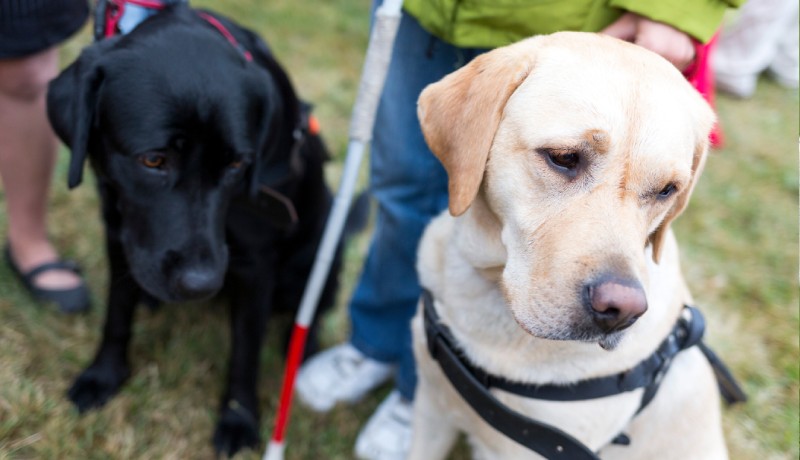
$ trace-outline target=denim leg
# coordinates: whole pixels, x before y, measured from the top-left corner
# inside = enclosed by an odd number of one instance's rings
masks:
[[[413,18],[404,14],[400,24],[384,89],[378,109],[371,150],[370,189],[378,205],[375,229],[362,274],[350,304],[352,330],[351,343],[363,353],[374,359],[398,364],[397,386],[403,396],[411,400],[416,383],[416,374],[411,346],[410,321],[415,312],[420,290],[415,267],[417,246],[423,230],[430,220],[447,207],[447,176],[442,166],[428,148],[422,135],[416,115],[416,101],[423,88],[463,65],[474,53],[456,48],[432,37]]]

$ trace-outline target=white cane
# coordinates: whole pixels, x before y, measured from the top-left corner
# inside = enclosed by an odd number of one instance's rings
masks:
[[[288,353],[274,431],[262,460],[282,460],[285,447],[285,434],[291,406],[295,379],[305,346],[308,329],[312,320],[340,238],[354,193],[359,168],[362,161],[365,148],[370,141],[376,113],[391,58],[391,52],[399,23],[402,0],[385,0],[376,11],[359,87],[351,118],[348,148],[338,192],[335,198],[308,282],[296,316]]]

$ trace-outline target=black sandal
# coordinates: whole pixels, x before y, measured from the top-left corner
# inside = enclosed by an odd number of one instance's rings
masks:
[[[49,270],[68,270],[80,276],[82,271],[75,262],[67,260],[60,260],[44,263],[23,274],[12,258],[9,245],[6,244],[4,251],[6,262],[10,269],[34,299],[44,302],[51,302],[57,304],[63,313],[76,313],[85,311],[90,308],[90,298],[88,289],[83,279],[76,287],[68,289],[46,289],[35,286],[33,282],[38,275]]]

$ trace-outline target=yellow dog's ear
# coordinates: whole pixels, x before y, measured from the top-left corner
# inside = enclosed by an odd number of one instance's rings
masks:
[[[692,174],[690,182],[687,188],[682,191],[660,225],[650,236],[649,240],[652,247],[652,256],[655,263],[659,262],[663,239],[670,224],[674,219],[680,215],[687,206],[693,190],[703,170],[709,147],[708,134],[710,130],[702,130],[706,133],[704,138],[696,146],[694,152],[692,166]]]
[[[451,215],[458,216],[465,212],[475,198],[482,180],[489,152],[506,104],[510,96],[528,75],[533,65],[533,42],[537,39],[531,39],[491,51],[477,57],[467,65],[425,88],[418,101],[418,115],[424,136],[431,150],[442,163],[448,175],[449,208]]]

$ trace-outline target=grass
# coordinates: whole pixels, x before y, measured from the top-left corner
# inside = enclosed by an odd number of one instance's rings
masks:
[[[81,261],[95,297],[95,309],[87,315],[70,318],[33,303],[14,281],[8,268],[0,265],[0,459],[69,458],[212,458],[210,439],[227,360],[228,330],[224,302],[168,306],[155,313],[142,308],[137,314],[131,351],[133,374],[118,396],[104,408],[79,417],[64,396],[68,384],[93,356],[103,322],[106,275],[98,206],[91,179],[74,191],[66,191],[67,154],[61,152],[51,199],[51,234],[65,255]],[[747,404],[725,410],[724,424],[732,459],[795,459],[799,456],[798,281],[798,94],[762,80],[754,99],[741,101],[719,97],[718,109],[726,135],[726,147],[713,153],[688,211],[677,222],[684,268],[698,305],[703,307],[709,322],[708,340],[731,366],[751,397]],[[264,35],[289,71],[302,96],[315,103],[325,136],[336,155],[327,172],[335,188],[346,145],[349,116],[359,78],[368,32],[368,2],[275,0],[268,4],[255,0],[197,1],[193,4],[217,8]],[[387,391],[386,387],[380,393],[351,408],[340,407],[325,415],[315,415],[295,404],[288,434],[287,459],[349,459],[357,431]],[[283,370],[278,344],[288,318],[272,324],[263,356],[261,379],[262,438],[269,439]],[[336,312],[326,319],[323,340],[328,345],[347,337],[346,301],[366,249],[366,234],[348,247],[344,289]],[[86,30],[64,47],[63,60],[68,63],[89,40]],[[4,236],[6,216],[0,211],[0,239]],[[258,459],[261,452],[247,452],[239,458]],[[451,458],[467,458],[463,446]]]
[[[720,98],[718,110],[726,135],[726,147],[711,156],[689,209],[676,226],[682,246],[684,268],[697,301],[704,306],[710,318],[710,341],[734,369],[750,396],[748,404],[728,410],[725,419],[726,433],[733,458],[798,458],[798,373],[798,168],[796,144],[798,136],[798,94],[762,80],[755,98],[744,101]]]

